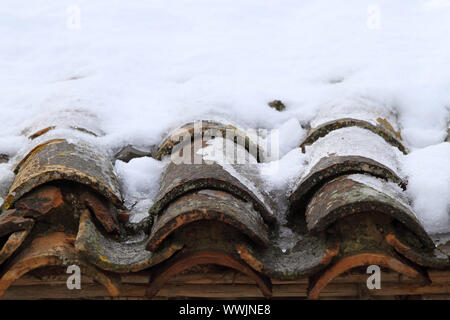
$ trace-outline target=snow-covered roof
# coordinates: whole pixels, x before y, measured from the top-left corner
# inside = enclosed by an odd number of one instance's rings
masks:
[[[157,295],[166,279],[201,261],[234,268],[253,279],[266,297],[271,295],[271,281],[293,281],[320,274],[307,293],[315,299],[335,276],[357,266],[375,263],[412,277],[423,277],[422,270],[449,269],[450,211],[450,47],[447,39],[450,32],[450,7],[446,1],[412,1],[407,7],[403,4],[356,1],[345,5],[328,1],[279,3],[254,1],[230,2],[180,1],[175,3],[134,1],[112,6],[104,1],[79,1],[74,5],[61,2],[24,4],[7,0],[0,7],[0,51],[0,110],[4,120],[0,128],[0,238],[0,262],[10,267],[0,281],[0,294],[4,294],[15,278],[15,267],[27,266],[31,272],[38,257],[49,257],[43,266],[79,263],[104,283],[111,295],[118,295],[118,289],[109,283],[108,274],[128,274],[149,270],[161,276],[148,285],[147,296]]]

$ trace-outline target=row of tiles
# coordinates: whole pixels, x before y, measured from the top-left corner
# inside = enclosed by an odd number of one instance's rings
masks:
[[[122,201],[120,189],[110,161],[90,144],[75,144],[63,139],[53,139],[38,145],[16,166],[16,177],[2,208],[0,219],[0,235],[3,239],[0,260],[4,269],[0,284],[1,294],[22,274],[38,267],[76,263],[83,266],[84,270],[106,286],[113,296],[121,293],[110,278],[110,274],[135,272],[146,269],[152,270],[147,295],[153,297],[170,277],[198,265],[216,264],[235,269],[251,277],[267,298],[271,295],[271,279],[288,280],[311,276],[310,298],[317,298],[323,288],[339,274],[362,265],[377,264],[427,283],[426,268],[448,268],[450,264],[445,246],[437,249],[416,218],[402,192],[407,185],[396,169],[395,154],[408,152],[401,142],[401,136],[386,119],[378,118],[372,121],[346,118],[318,124],[310,132],[300,147],[310,158],[307,169],[290,194],[284,218],[280,220],[280,206],[275,198],[265,193],[252,161],[226,162],[203,156],[200,163],[168,162],[161,180],[159,192],[149,212],[149,217],[138,224],[130,223]],[[154,157],[160,159],[177,155],[199,155],[212,139],[223,139],[242,149],[243,158],[263,161],[261,145],[240,129],[223,123],[204,121],[201,126],[191,123],[173,132],[161,145]],[[44,136],[51,129],[45,129],[32,136]],[[288,246],[284,245],[286,229],[290,233]]]

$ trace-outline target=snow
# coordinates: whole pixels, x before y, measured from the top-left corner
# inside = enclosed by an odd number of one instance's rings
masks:
[[[270,131],[271,134],[278,134],[277,139],[272,140],[280,142],[278,149],[279,151],[279,157],[282,157],[295,148],[299,146],[306,136],[307,131],[301,127],[299,122],[296,118],[291,118],[291,119],[282,124],[275,130]],[[270,137],[267,138],[270,139]]]
[[[154,187],[154,182],[159,182],[165,165],[164,163],[149,157],[133,158],[127,163],[120,160],[117,160],[114,168],[119,181],[123,196],[125,200],[125,206],[130,208],[134,207],[131,217],[133,218],[131,222],[138,222],[147,216],[148,209],[150,208],[153,203],[152,199],[156,197],[158,189]]]
[[[349,127],[332,131],[325,136],[319,139],[311,146],[306,147],[306,152],[309,157],[307,167],[305,171],[305,176],[309,174],[311,169],[323,158],[331,155],[342,156],[359,156],[368,158],[376,161],[386,166],[395,172],[399,172],[399,166],[398,159],[402,153],[395,147],[389,144],[380,136],[368,130],[357,127]]]
[[[262,185],[267,195],[271,198],[274,205],[278,220],[282,225],[287,223],[286,215],[289,202],[288,198],[295,189],[296,186],[305,169],[306,155],[302,153],[301,149],[297,147],[279,159],[265,163],[258,164],[259,168],[259,174],[261,178]]]
[[[343,118],[349,118],[367,121],[373,125],[377,126],[379,124],[376,120],[379,118],[386,120],[393,126],[394,130],[399,131],[397,124],[397,118],[394,110],[392,110],[381,102],[377,102],[373,100],[359,96],[344,96],[326,103],[318,107],[318,112],[310,122],[311,127],[315,128],[327,122]]]
[[[6,163],[0,163],[0,203],[3,203],[4,199],[4,198],[7,194],[9,188],[12,184],[14,179],[13,169],[10,164]]]
[[[450,231],[450,170],[449,166],[450,154],[450,143],[442,143],[418,150],[406,156],[403,160],[403,169],[409,177],[408,187],[407,191],[411,199],[413,199],[413,207],[420,220],[428,232],[433,233],[445,233]]]
[[[260,164],[260,174],[266,181],[269,188],[280,191],[283,190],[288,194],[290,194],[295,182],[299,180],[305,169],[306,155],[302,153],[301,148],[295,148],[285,155],[285,156],[278,160]]]
[[[337,115],[373,119],[381,116],[400,129],[406,146],[412,154],[395,156],[409,179],[408,193],[418,214],[429,232],[450,231],[448,203],[448,144],[444,143],[450,116],[450,0],[412,0],[408,2],[386,0],[312,1],[245,1],[207,0],[98,1],[1,0],[0,8],[0,109],[3,120],[0,129],[0,153],[10,156],[10,164],[0,164],[0,197],[4,197],[11,182],[13,165],[34,145],[50,137],[70,135],[72,139],[88,139],[110,156],[128,144],[151,151],[170,131],[187,122],[200,119],[222,118],[246,128],[278,130],[280,140],[278,157],[269,158],[272,168],[278,166],[278,174],[265,174],[266,183],[275,190],[288,186],[296,173],[305,173],[304,156],[295,148],[307,133],[300,123],[318,124]],[[135,207],[150,205],[159,185],[160,163],[147,157],[127,164],[115,162],[127,205],[138,202]],[[52,125],[58,126],[40,139],[28,140],[27,135]],[[78,126],[96,133],[98,137],[76,136],[70,126]],[[280,113],[266,104],[276,99],[282,100],[287,109]]]

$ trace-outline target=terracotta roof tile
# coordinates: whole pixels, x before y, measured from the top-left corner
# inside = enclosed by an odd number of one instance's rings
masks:
[[[20,278],[46,268],[79,265],[85,274],[104,286],[109,295],[122,297],[135,296],[153,297],[164,294],[173,281],[193,277],[203,285],[215,286],[206,280],[217,272],[232,270],[255,284],[259,291],[252,291],[252,285],[244,281],[241,285],[246,288],[242,293],[227,292],[235,297],[246,297],[246,290],[255,296],[307,296],[312,299],[330,295],[326,287],[340,284],[339,280],[361,267],[375,264],[410,278],[425,292],[436,280],[436,270],[445,270],[440,274],[446,282],[450,274],[449,249],[444,245],[437,248],[412,211],[405,193],[407,182],[398,171],[395,161],[390,161],[389,155],[359,151],[367,147],[352,144],[366,141],[354,138],[352,128],[357,128],[360,138],[366,132],[375,149],[388,153],[407,152],[396,125],[381,117],[373,120],[342,118],[332,121],[317,120],[302,144],[303,152],[311,156],[308,169],[300,178],[292,191],[284,190],[290,199],[285,211],[267,191],[255,165],[266,160],[260,154],[261,145],[233,124],[207,121],[200,131],[195,130],[195,123],[190,123],[171,133],[154,153],[154,158],[166,162],[158,193],[147,218],[138,223],[131,223],[122,200],[120,186],[113,170],[112,159],[90,143],[80,140],[76,143],[63,139],[44,140],[54,125],[29,136],[43,140],[16,166],[16,176],[0,213],[0,261],[4,270],[0,278],[0,296],[7,296],[9,288]],[[211,139],[223,139],[242,148],[241,158],[254,161],[226,164],[199,153]],[[125,161],[150,154],[130,147],[115,156]],[[167,159],[175,154],[199,157],[202,163],[176,163]],[[188,280],[183,280],[185,291],[181,289],[174,295],[201,296]],[[341,144],[323,149],[325,141],[337,133]],[[129,279],[135,277],[146,290],[130,288]],[[303,288],[286,294],[279,285]],[[284,246],[286,227],[289,231],[290,245]],[[191,134],[190,139],[180,144],[180,136]],[[206,290],[203,297],[216,297]],[[235,133],[231,140],[227,130]],[[350,290],[348,296],[356,295]],[[205,265],[215,266],[210,270]]]

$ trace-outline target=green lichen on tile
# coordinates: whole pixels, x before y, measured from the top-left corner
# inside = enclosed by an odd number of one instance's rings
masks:
[[[268,245],[268,229],[259,213],[255,211],[250,203],[241,200],[226,192],[215,190],[203,189],[195,193],[186,194],[175,200],[165,209],[163,213],[156,218],[149,240],[148,248],[154,250],[164,238],[177,229],[199,220],[215,220],[228,225],[232,226],[248,236],[252,240],[264,247]]]
[[[146,240],[144,235],[140,240],[136,239],[125,241],[117,239],[105,234],[96,227],[89,212],[85,211],[82,215],[80,221],[80,227],[75,244],[77,250],[86,260],[102,269],[119,273],[136,272],[150,267],[168,258],[183,247],[177,242],[172,242],[162,246],[158,252],[152,253],[145,250]],[[135,238],[140,236],[135,234]]]
[[[299,183],[297,188],[290,196],[290,215],[299,215],[304,214],[304,211],[311,198],[316,191],[328,182],[339,176],[350,174],[359,173],[369,174],[387,181],[391,181],[397,184],[404,189],[407,184],[397,175],[395,171],[371,159],[359,156],[336,156],[330,155],[319,160],[305,177]]]
[[[343,217],[367,212],[382,213],[395,219],[403,224],[417,235],[425,245],[431,248],[434,244],[413,213],[405,206],[395,199],[365,184],[353,180],[348,176],[343,176],[328,183],[319,190],[314,196],[308,206],[306,213],[306,220],[308,225],[308,229],[321,231],[325,229],[333,223]]]
[[[204,189],[214,189],[228,192],[234,196],[253,204],[254,208],[259,212],[267,223],[273,222],[274,218],[265,203],[265,198],[262,202],[257,195],[239,180],[233,176],[220,165],[215,163],[210,165],[198,164],[178,164],[170,163],[166,168],[161,180],[160,189],[156,199],[149,211],[149,215],[159,215],[166,206],[175,199],[187,193]]]
[[[40,185],[57,180],[63,180],[75,182],[82,184],[94,189],[114,203],[118,207],[122,206],[122,202],[119,185],[113,169],[112,164],[107,158],[103,156],[94,148],[90,146],[82,144],[78,145],[70,143],[64,140],[51,140],[33,149],[19,164],[16,169],[17,174],[9,193],[13,202],[29,191]]]

